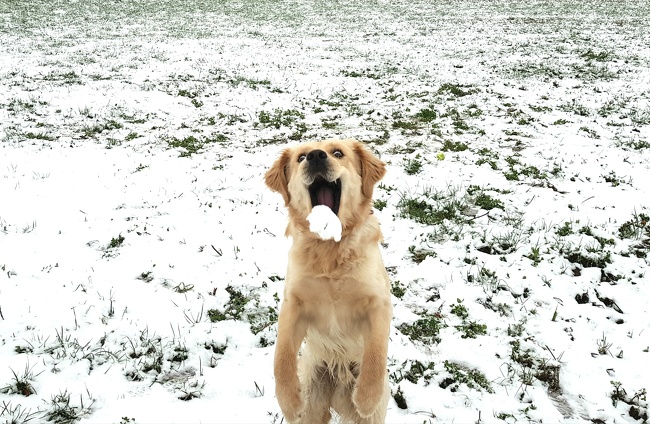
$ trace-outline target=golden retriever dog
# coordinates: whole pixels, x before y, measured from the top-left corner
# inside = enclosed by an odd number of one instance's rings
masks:
[[[288,423],[312,424],[329,423],[334,410],[343,422],[373,424],[384,423],[390,393],[387,372],[387,348],[392,310],[389,280],[378,245],[382,239],[378,221],[372,211],[371,202],[374,186],[385,174],[385,164],[369,152],[362,143],[354,140],[327,140],[320,142],[309,142],[285,149],[265,175],[265,182],[270,189],[281,194],[289,213],[289,223],[285,234],[294,240],[290,249],[283,301],[280,309],[274,364],[277,401]],[[323,240],[310,230],[307,218],[313,207],[325,204],[338,217],[342,225],[341,241]]]

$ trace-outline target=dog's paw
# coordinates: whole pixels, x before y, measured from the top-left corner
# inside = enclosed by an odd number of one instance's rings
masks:
[[[298,421],[305,408],[305,404],[300,393],[300,387],[297,377],[295,383],[276,385],[276,398],[284,416],[289,423]]]
[[[353,402],[359,415],[363,418],[367,418],[373,415],[378,408],[384,394],[385,386],[383,381],[379,381],[373,384],[364,382],[363,379],[359,379],[356,387],[353,393]]]

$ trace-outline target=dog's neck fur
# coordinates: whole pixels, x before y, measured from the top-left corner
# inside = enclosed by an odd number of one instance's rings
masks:
[[[344,227],[341,240],[337,242],[332,240],[323,240],[316,234],[309,231],[309,224],[307,220],[296,217],[290,221],[285,234],[293,238],[292,250],[297,253],[300,264],[314,276],[326,275],[330,277],[343,275],[351,269],[359,265],[367,256],[365,249],[368,241],[378,243],[382,241],[382,235],[376,218],[370,210],[362,214],[354,227]]]

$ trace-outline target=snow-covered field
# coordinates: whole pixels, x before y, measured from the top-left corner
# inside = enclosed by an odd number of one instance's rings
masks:
[[[0,1],[0,422],[209,423],[279,423],[283,420],[274,397],[272,358],[289,241],[283,238],[286,216],[280,197],[263,186],[263,174],[284,146],[304,140],[356,137],[388,163],[388,174],[376,191],[375,207],[385,235],[383,254],[393,282],[395,313],[388,352],[393,399],[387,423],[482,422],[639,422],[648,420],[646,392],[650,383],[650,223],[650,2],[614,1],[335,1],[122,1]]]

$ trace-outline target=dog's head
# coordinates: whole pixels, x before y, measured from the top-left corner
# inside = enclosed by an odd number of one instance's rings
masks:
[[[373,155],[357,140],[327,140],[320,142],[309,142],[285,149],[265,176],[266,186],[282,195],[293,223],[302,226],[306,225],[306,218],[315,205],[327,205],[338,217],[342,224],[344,234],[349,233],[370,213],[370,205],[374,186],[385,174],[385,164]]]

